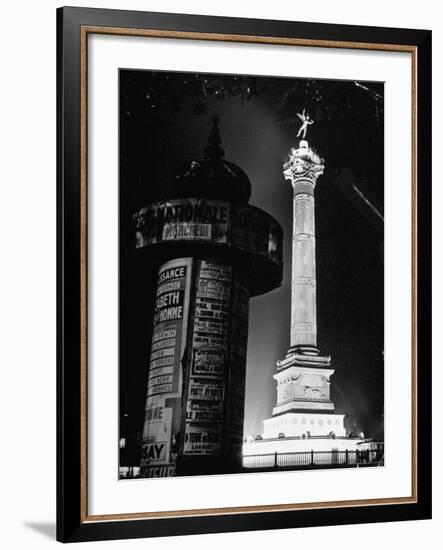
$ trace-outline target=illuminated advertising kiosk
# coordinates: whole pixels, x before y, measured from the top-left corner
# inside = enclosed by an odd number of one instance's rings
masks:
[[[177,171],[173,184],[173,193],[164,199],[149,204],[135,214],[137,248],[148,251],[150,260],[159,264],[153,316],[146,321],[153,324],[149,359],[147,363],[148,375],[140,475],[150,477],[241,471],[249,299],[278,287],[282,279],[282,229],[276,220],[262,210],[248,204],[252,186],[244,171],[224,158],[218,127],[219,119],[214,116],[209,142],[201,159],[189,161]]]

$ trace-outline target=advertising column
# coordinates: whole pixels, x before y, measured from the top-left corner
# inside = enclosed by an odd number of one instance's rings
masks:
[[[225,443],[224,454],[233,458],[233,465],[241,466],[244,414],[244,410],[246,375],[246,366],[248,331],[249,301],[249,291],[242,285],[234,280],[232,288],[230,342],[230,349],[229,356],[230,364],[227,379],[228,390],[226,404],[225,437]]]
[[[195,304],[194,325],[192,340],[192,362],[188,385],[185,434],[183,456],[208,456],[221,455],[225,391],[226,393],[225,377],[228,359],[228,349],[232,267],[213,261],[202,260],[197,262],[197,274]]]
[[[167,262],[160,267],[158,277],[149,368],[147,395],[143,433],[141,473],[144,477],[166,477],[175,475],[175,465],[180,442],[181,401],[183,382],[182,361],[186,344],[186,336],[190,298],[192,258],[184,258]]]
[[[241,464],[241,450],[243,430],[244,404],[244,396],[249,294],[245,287],[233,280],[232,266],[214,260],[198,260],[196,264],[196,283],[194,321],[192,339],[192,361],[188,383],[183,454],[186,464],[192,464],[192,458],[199,463],[204,461],[215,466],[221,457],[227,457],[232,462]]]

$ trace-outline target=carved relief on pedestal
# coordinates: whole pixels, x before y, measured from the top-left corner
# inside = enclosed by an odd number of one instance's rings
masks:
[[[323,397],[320,389],[318,388],[314,388],[307,386],[305,386],[304,396],[306,399],[313,400],[318,400],[322,398]]]
[[[280,374],[275,376],[277,383],[277,405],[288,401],[292,399],[300,401],[329,401],[330,385],[329,377],[320,373],[304,372],[296,367],[291,369],[288,369]]]

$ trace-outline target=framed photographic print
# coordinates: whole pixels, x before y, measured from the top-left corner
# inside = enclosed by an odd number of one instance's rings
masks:
[[[431,175],[431,31],[61,7],[58,12],[58,540],[65,542],[430,518],[431,514]]]

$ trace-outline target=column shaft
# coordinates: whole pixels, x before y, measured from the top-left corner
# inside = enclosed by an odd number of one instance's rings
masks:
[[[316,306],[316,276],[315,253],[315,216],[314,211],[315,207],[313,194],[297,192],[297,183],[294,187],[293,214],[292,276],[291,325],[291,346],[306,345],[317,346]]]

